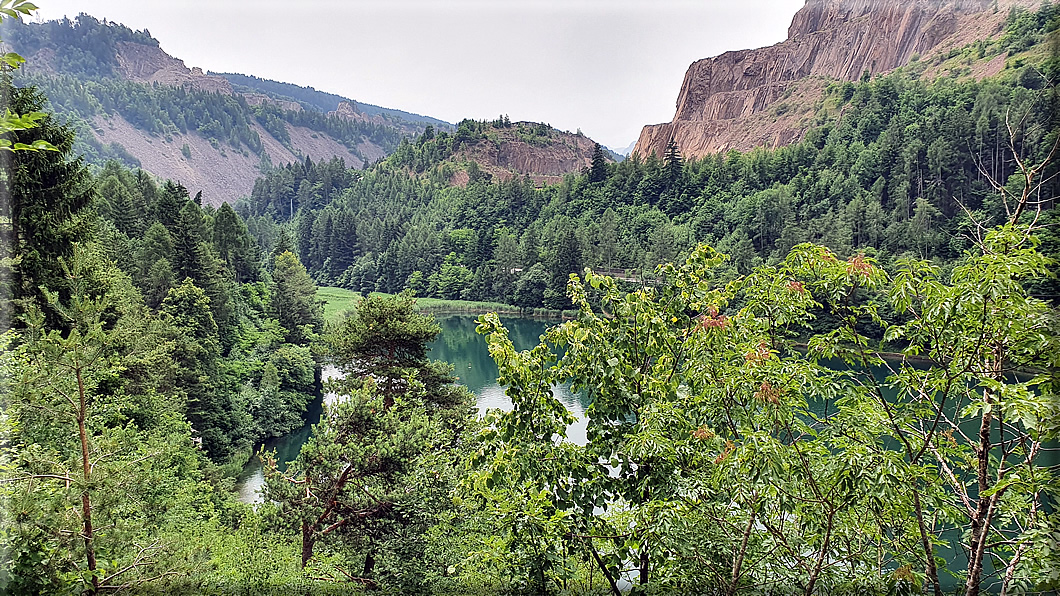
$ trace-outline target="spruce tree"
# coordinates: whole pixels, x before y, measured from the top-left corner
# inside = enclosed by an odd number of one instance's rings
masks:
[[[672,188],[680,182],[682,173],[683,163],[682,155],[676,141],[671,139],[666,149],[663,162],[666,170],[667,183]]]
[[[232,403],[231,394],[221,388],[221,349],[218,326],[213,316],[211,301],[205,292],[194,284],[191,279],[185,278],[182,283],[170,290],[161,305],[162,321],[170,325],[174,347],[172,355],[177,371],[172,390],[184,394],[186,401],[186,415],[207,454],[216,461],[223,461],[240,448],[249,446],[251,430],[246,427],[245,412],[238,412]]]
[[[570,273],[577,273],[582,268],[582,254],[579,240],[572,224],[566,223],[557,235],[557,247],[551,265],[551,282],[545,292],[545,307],[558,309],[569,308],[569,302],[566,296],[567,283]]]
[[[172,228],[179,216],[181,208],[190,198],[188,191],[183,185],[167,180],[157,194],[157,198],[151,205],[152,214],[154,218],[168,228]],[[147,183],[141,182],[142,187]],[[148,188],[154,187],[152,183]]]
[[[214,247],[222,261],[228,268],[237,283],[257,281],[259,275],[260,261],[256,244],[250,235],[242,219],[227,203],[223,203],[214,216],[213,233],[213,241]]]
[[[589,181],[595,183],[604,181],[607,177],[607,162],[605,154],[601,145],[596,143],[593,151],[589,173]]]
[[[205,224],[202,218],[201,210],[192,201],[187,201],[177,215],[170,229],[174,245],[174,269],[180,279],[187,277],[197,281],[202,279],[204,271],[206,267],[200,245],[204,240]]]
[[[71,156],[75,135],[73,130],[57,123],[49,114],[38,120],[36,128],[7,132],[9,141],[28,145],[42,140],[52,144],[58,151],[0,151],[0,168],[6,175],[0,177],[0,195],[8,198],[0,203],[0,258],[12,260],[0,260],[0,282],[8,286],[0,294],[12,303],[0,305],[0,310],[15,320],[28,301],[45,304],[40,287],[46,287],[57,293],[63,302],[70,297],[70,288],[61,268],[60,260],[70,261],[75,243],[88,239],[91,227],[90,205],[93,197],[89,173],[82,160]],[[43,110],[46,98],[34,88],[12,88],[5,81],[0,92],[10,98],[9,108],[17,114]],[[63,324],[54,312],[48,311],[48,323],[53,329]],[[9,321],[0,321],[0,327],[8,327]]]

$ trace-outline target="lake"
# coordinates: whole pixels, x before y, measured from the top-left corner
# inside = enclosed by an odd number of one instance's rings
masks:
[[[429,345],[431,359],[444,361],[454,365],[454,374],[462,384],[477,396],[477,405],[481,413],[490,408],[510,409],[511,405],[502,388],[497,382],[498,368],[488,353],[485,338],[475,332],[477,315],[452,315],[437,318],[442,330],[436,340]],[[333,396],[325,395],[311,403],[307,412],[307,424],[296,432],[265,442],[266,449],[276,449],[278,462],[287,462],[296,458],[302,445],[311,436],[311,427],[319,421],[322,410],[322,403]],[[557,323],[514,317],[502,317],[502,321],[508,330],[510,339],[517,350],[526,350],[538,345],[540,337],[548,327]],[[555,395],[578,420],[567,429],[568,440],[580,444],[586,443],[586,423],[584,412],[588,405],[584,398],[573,394],[565,387],[558,386],[553,389]],[[260,493],[264,480],[261,462],[254,455],[238,477],[236,486],[241,502],[256,503],[261,501]],[[325,379],[332,378],[339,373],[334,367],[326,367],[323,374]]]

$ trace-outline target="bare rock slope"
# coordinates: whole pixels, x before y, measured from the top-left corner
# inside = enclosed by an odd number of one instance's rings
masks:
[[[236,148],[227,143],[218,143],[193,130],[183,133],[157,134],[138,128],[116,112],[94,116],[90,124],[91,134],[103,145],[117,144],[138,160],[144,169],[157,177],[181,182],[193,193],[202,190],[204,201],[214,205],[233,201],[250,194],[265,156],[252,153],[245,147]],[[155,44],[122,41],[115,44],[115,72],[122,79],[142,84],[181,87],[211,93],[241,97],[249,107],[267,104],[297,113],[303,110],[300,104],[257,93],[238,93],[226,78],[204,73],[201,68],[187,66],[183,61],[168,54]],[[283,121],[287,139],[281,141],[251,117],[251,127],[258,135],[268,161],[277,166],[310,158],[315,161],[342,158],[349,167],[362,168],[367,160],[377,160],[388,152],[364,136],[352,148],[325,133]],[[41,73],[56,74],[55,51],[45,48],[29,57],[32,67]],[[396,126],[379,119],[371,122],[383,126]]]
[[[172,86],[189,86],[202,91],[217,92],[229,95],[233,94],[232,86],[226,79],[217,76],[205,75],[199,67],[188,68],[183,61],[169,55],[158,46],[129,42],[118,42],[115,54],[121,74],[129,80],[144,83],[156,83]]]
[[[157,177],[181,182],[192,194],[202,190],[204,202],[217,206],[222,202],[232,202],[249,194],[255,180],[260,174],[261,158],[245,150],[236,150],[229,146],[216,145],[194,132],[169,135],[165,138],[150,135],[132,125],[119,114],[106,117],[97,117],[93,123],[93,134],[103,143],[118,143],[140,160],[143,168]],[[363,162],[337,141],[307,129],[286,124],[292,145],[314,160],[341,157],[349,167],[362,167]],[[256,122],[253,127],[261,138],[264,150],[273,164],[285,164],[301,160]]]
[[[235,200],[250,193],[255,179],[260,175],[260,158],[247,152],[211,143],[196,132],[170,135],[163,139],[136,128],[119,116],[95,121],[94,134],[104,144],[115,142],[121,145],[141,162],[144,168],[158,177],[181,181],[192,193],[202,189],[205,201],[214,205]],[[229,81],[223,77],[205,74],[199,67],[188,68],[182,60],[171,56],[157,46],[122,41],[117,48],[116,55],[121,75],[126,79],[143,83],[190,87],[202,91],[236,95]],[[287,147],[255,121],[253,125],[272,164],[277,165],[298,161],[307,156],[316,161],[340,157],[351,167],[363,167],[363,160],[338,141],[323,133],[284,123],[290,140]],[[301,111],[302,106],[294,102],[274,99],[261,94],[241,94],[248,105],[272,104],[286,110]],[[385,151],[368,141],[363,141],[357,148],[362,154],[374,159]]]
[[[774,147],[798,141],[805,130],[805,117],[814,99],[818,98],[829,80],[854,81],[867,72],[872,75],[906,65],[914,55],[925,57],[1000,33],[1010,4],[1032,5],[1030,0],[1009,0],[996,9],[993,0],[809,0],[793,18],[786,40],[770,47],[729,52],[693,63],[687,71],[679,96],[673,122],[644,127],[634,151],[642,156],[663,153],[672,139],[685,156],[698,156],[731,149],[748,150],[756,146]]]
[[[567,173],[577,173],[591,166],[596,143],[589,137],[554,129],[538,123],[526,122],[514,122],[510,128],[491,128],[486,137],[473,143],[462,146],[455,156],[456,160],[473,161],[499,181],[508,180],[514,177],[528,176],[538,184],[559,182]],[[452,182],[463,185],[467,181],[465,172],[457,172]],[[539,131],[535,136],[531,131]]]

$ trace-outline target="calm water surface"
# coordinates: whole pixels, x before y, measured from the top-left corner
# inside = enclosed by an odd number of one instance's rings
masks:
[[[484,337],[475,332],[477,316],[455,315],[437,318],[442,330],[437,339],[429,345],[431,359],[444,361],[454,365],[454,374],[458,380],[477,396],[477,405],[481,413],[490,408],[510,409],[512,405],[497,381],[498,369],[489,354]],[[311,435],[311,426],[319,422],[323,403],[335,398],[333,394],[328,394],[312,402],[307,413],[307,424],[291,434],[267,441],[265,447],[269,450],[275,449],[281,465],[296,458],[302,446]],[[510,339],[517,350],[527,350],[537,345],[540,337],[548,327],[556,323],[513,317],[501,318],[508,331]],[[586,442],[585,398],[573,394],[564,386],[555,386],[552,393],[579,419],[567,429],[568,440],[582,445]],[[247,503],[261,502],[260,490],[264,482],[261,461],[254,455],[236,480],[240,500]],[[323,374],[324,380],[338,376],[338,371],[333,367],[326,367]]]

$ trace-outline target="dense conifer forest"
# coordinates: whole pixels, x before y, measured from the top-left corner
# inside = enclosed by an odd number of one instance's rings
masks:
[[[267,246],[277,223],[288,227],[297,238],[299,254],[318,283],[363,291],[395,292],[407,286],[424,296],[502,301],[528,307],[564,308],[566,276],[585,267],[649,276],[655,266],[687,254],[697,243],[707,243],[732,256],[733,276],[782,259],[795,246],[806,241],[827,245],[843,257],[862,251],[889,266],[899,256],[915,256],[945,264],[959,259],[972,245],[976,221],[989,227],[1007,220],[997,186],[1012,194],[1024,184],[1015,159],[1040,162],[1048,155],[1056,126],[1055,94],[1046,85],[1056,65],[1026,66],[1009,70],[1000,80],[920,80],[914,67],[868,81],[831,85],[804,140],[792,146],[684,160],[674,148],[661,158],[632,158],[616,164],[601,163],[554,186],[539,187],[528,179],[492,180],[475,166],[450,160],[462,143],[473,141],[505,123],[463,121],[454,133],[427,134],[401,144],[387,161],[368,172],[339,175],[336,162],[295,164],[267,172],[240,210]],[[1058,254],[1058,237],[1048,226],[1041,236],[1044,252]],[[466,167],[470,180],[464,188],[449,184],[453,171]],[[1049,203],[1039,223],[1049,226],[1056,216]],[[1019,120],[1021,126],[1010,133],[1006,123]],[[1041,289],[1055,298],[1056,286]]]
[[[455,156],[460,146],[511,122],[464,120],[452,133],[429,129],[365,171],[348,169],[338,160],[267,167],[246,201],[214,207],[182,186],[116,160],[89,167],[73,128],[46,111],[49,89],[2,81],[10,110],[0,122],[0,501],[0,593],[329,594],[396,593],[469,594],[1048,594],[1059,589],[1060,316],[1057,310],[1058,63],[1054,61],[1012,65],[999,78],[921,80],[916,68],[829,88],[803,141],[787,147],[685,160],[673,146],[664,156],[607,163],[600,149],[587,170],[548,187],[523,179],[499,180]],[[477,320],[512,408],[477,413],[474,396],[426,349],[441,327],[416,309],[416,295],[573,310],[530,350],[517,351],[497,314]],[[79,21],[99,49],[62,58],[85,66],[87,98],[135,113],[136,95],[103,73],[108,43],[149,34]],[[223,120],[230,99],[159,87],[145,90],[144,122],[201,127]],[[1006,43],[1035,45],[1058,27],[1053,4],[1011,15]],[[321,420],[292,462],[262,444],[303,426],[310,407],[322,407]],[[235,499],[234,478],[255,453],[264,468],[263,501],[253,506]],[[365,295],[348,313],[326,322],[316,293],[319,285],[343,286]],[[552,392],[558,384],[588,397],[584,445],[566,439],[574,416]],[[33,11],[28,0],[2,0],[0,17],[7,23]],[[251,147],[235,116],[218,140]],[[51,36],[70,34],[68,22],[47,26]],[[528,139],[549,129],[525,127]]]

